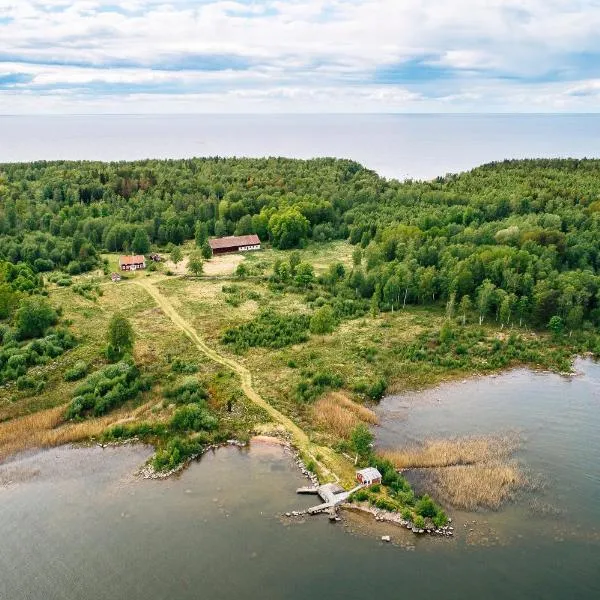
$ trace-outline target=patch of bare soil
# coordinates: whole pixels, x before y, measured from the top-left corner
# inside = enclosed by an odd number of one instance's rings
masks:
[[[237,254],[224,254],[226,255],[213,256],[211,259],[204,262],[204,274],[210,276],[230,275],[234,274],[237,267],[244,259],[244,256]]]
[[[183,275],[188,274],[188,266],[189,258],[184,256],[183,260],[176,264],[169,259],[164,262],[166,269],[177,275]]]

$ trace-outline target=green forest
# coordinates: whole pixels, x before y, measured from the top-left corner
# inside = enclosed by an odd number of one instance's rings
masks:
[[[279,249],[299,248],[309,243],[347,238],[356,248],[353,269],[331,269],[328,289],[350,310],[392,311],[406,305],[445,304],[453,315],[474,314],[480,323],[494,320],[502,326],[514,324],[569,334],[576,331],[594,331],[600,324],[600,160],[523,160],[489,164],[462,174],[445,176],[429,182],[387,180],[349,160],[230,159],[210,158],[109,163],[91,162],[45,162],[0,164],[0,304],[1,319],[13,320],[22,296],[41,292],[40,273],[57,270],[73,276],[101,265],[101,252],[146,252],[194,239],[201,248],[209,236],[257,233],[263,241]],[[283,282],[291,275],[285,267],[278,275]]]

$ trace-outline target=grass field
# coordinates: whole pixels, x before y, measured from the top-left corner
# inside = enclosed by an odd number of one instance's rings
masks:
[[[173,409],[163,407],[163,390],[165,386],[176,384],[179,376],[171,371],[171,361],[179,356],[198,366],[197,376],[206,382],[211,392],[211,408],[221,416],[223,424],[233,431],[246,431],[266,418],[243,394],[235,377],[226,369],[210,360],[192,344],[187,336],[175,327],[169,318],[158,308],[146,291],[133,283],[141,278],[161,276],[145,272],[129,273],[120,283],[111,283],[107,277],[98,274],[82,276],[74,279],[74,283],[95,281],[99,291],[92,300],[74,292],[74,287],[58,287],[50,284],[50,299],[54,306],[61,309],[64,323],[75,333],[78,342],[76,347],[44,367],[35,367],[31,372],[42,371],[48,381],[42,394],[30,394],[18,391],[14,385],[3,386],[0,390],[0,458],[21,449],[83,440],[99,436],[108,426],[119,423],[138,421],[165,421],[170,415]],[[134,360],[145,373],[152,375],[156,383],[149,392],[102,418],[89,419],[81,423],[64,423],[62,416],[75,388],[79,382],[64,381],[64,372],[81,359],[87,363],[91,372],[106,364],[103,352],[108,321],[115,311],[120,311],[131,320],[135,333]],[[231,413],[227,409],[227,401],[235,399]]]
[[[395,312],[342,320],[330,335],[311,335],[302,343],[277,349],[252,347],[239,354],[222,342],[225,329],[250,322],[266,308],[282,315],[313,313],[305,291],[269,285],[267,278],[277,260],[288,260],[290,253],[269,249],[257,253],[216,258],[205,263],[206,277],[169,276],[170,265],[162,263],[154,270],[126,274],[121,282],[113,283],[100,271],[74,278],[71,288],[49,284],[51,302],[62,310],[63,320],[79,340],[76,347],[44,367],[47,384],[42,394],[31,395],[6,385],[0,392],[0,458],[21,449],[83,440],[99,436],[108,426],[120,423],[166,423],[174,411],[163,398],[164,387],[176,384],[183,376],[172,372],[171,363],[177,357],[193,363],[210,391],[210,407],[218,416],[222,430],[241,436],[270,420],[295,432],[302,449],[326,471],[337,474],[347,484],[353,479],[353,465],[335,451],[358,423],[376,424],[376,415],[369,410],[374,382],[394,392],[436,385],[442,381],[478,373],[486,355],[466,359],[457,367],[440,360],[407,361],[404,351],[424,335],[435,338],[447,317],[442,308],[412,306]],[[108,320],[118,310],[130,319],[136,334],[134,361],[156,381],[151,390],[106,416],[79,423],[65,423],[62,416],[77,383],[64,381],[64,371],[82,359],[95,371],[106,363],[103,353]],[[479,456],[492,451],[487,441],[473,441],[448,447],[432,444],[419,449],[402,448],[388,458],[400,468],[428,467],[448,500],[466,506],[470,497],[489,507],[507,496],[518,482],[518,473],[503,468],[507,465]],[[311,246],[300,251],[301,260],[312,263],[317,274],[326,271],[335,261],[350,266],[353,247],[343,241]],[[482,328],[468,325],[464,332],[478,331],[471,343],[477,347],[508,337],[492,324]],[[149,284],[186,325],[187,332],[157,305],[148,288],[138,284]],[[247,372],[258,403],[242,391],[240,375]],[[479,477],[486,477],[496,492],[474,491]],[[235,268],[242,263],[248,266],[249,278],[235,277]],[[117,256],[107,254],[108,273],[117,270]],[[85,282],[91,290],[82,295],[76,291],[76,284]],[[209,352],[190,338],[197,334]],[[184,248],[187,255],[194,249],[190,243]],[[178,270],[185,274],[185,259]],[[479,458],[468,461],[469,452]]]

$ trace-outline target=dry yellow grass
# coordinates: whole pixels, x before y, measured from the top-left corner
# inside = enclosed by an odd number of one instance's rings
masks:
[[[382,451],[381,455],[392,462],[398,469],[424,469],[426,477],[436,489],[436,494],[445,502],[455,507],[470,510],[478,508],[498,509],[502,504],[512,498],[515,491],[526,484],[526,479],[516,463],[510,460],[510,456],[518,449],[519,441],[515,435],[496,436],[427,441],[421,446],[402,449]]]
[[[445,440],[428,440],[421,446],[382,451],[381,455],[392,462],[398,469],[417,468],[430,468],[463,465],[471,465],[509,456],[518,448],[518,441],[516,437],[507,435],[508,436],[500,436],[461,438]]]
[[[440,496],[447,502],[456,507],[468,510],[474,510],[480,507],[496,510],[505,502],[511,499],[516,491],[526,484],[526,478],[515,463],[488,462],[479,464],[454,466],[446,468],[434,469],[431,474]]]
[[[372,411],[366,407],[352,401],[343,394],[338,392],[334,392],[322,398],[316,402],[313,408],[313,417],[315,424],[340,437],[348,437],[353,428],[360,423],[378,424],[378,420],[377,415]]]
[[[140,415],[150,407],[148,403],[131,411],[118,411],[104,417],[77,422],[62,423],[65,406],[60,406],[8,421],[0,423],[0,461],[13,454],[27,449],[52,447],[74,442],[78,442],[99,436],[105,429],[111,425],[131,419]]]

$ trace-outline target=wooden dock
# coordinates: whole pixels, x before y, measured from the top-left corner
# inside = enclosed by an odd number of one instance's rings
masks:
[[[351,494],[366,486],[362,484],[357,486],[351,490],[347,491],[337,484],[330,483],[317,487],[306,487],[298,488],[297,493],[302,494],[307,494],[318,495],[323,501],[323,503],[312,507],[307,510],[308,513],[313,515],[328,511],[335,510],[336,506],[347,501]]]

